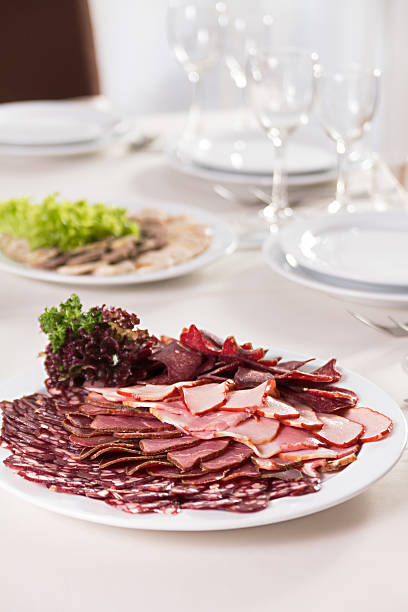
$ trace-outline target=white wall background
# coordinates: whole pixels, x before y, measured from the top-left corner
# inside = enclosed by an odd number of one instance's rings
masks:
[[[403,147],[408,138],[408,122],[401,118],[408,103],[408,80],[405,84],[404,69],[405,45],[408,45],[406,26],[408,22],[408,0],[259,0],[226,0],[233,12],[244,15],[256,11],[272,14],[276,22],[275,33],[277,41],[316,50],[324,63],[333,65],[345,61],[355,61],[378,66],[385,71],[380,106],[374,129],[375,140],[383,139],[388,145]],[[188,109],[190,89],[183,71],[173,57],[166,40],[165,21],[167,0],[90,0],[104,92],[118,110],[145,113]],[[214,108],[234,103],[237,93],[224,67],[218,65],[206,74],[201,85],[203,97]],[[400,127],[399,121],[403,121],[404,129]]]

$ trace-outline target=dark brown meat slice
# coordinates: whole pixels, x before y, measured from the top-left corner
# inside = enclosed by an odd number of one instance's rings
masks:
[[[140,447],[144,453],[149,454],[154,454],[160,452],[164,452],[178,450],[198,444],[201,441],[196,438],[189,436],[184,436],[174,439],[145,439],[140,441]]]
[[[302,480],[303,476],[301,471],[297,469],[286,469],[288,470],[272,471],[266,471],[261,474],[261,478],[275,478],[286,481],[293,481]]]
[[[89,428],[90,425],[93,419],[85,415],[80,412],[68,412],[66,415],[66,420],[76,427],[83,428]]]
[[[92,429],[98,430],[101,429],[105,431],[115,431],[132,432],[133,430],[144,431],[168,429],[168,425],[164,424],[154,417],[149,415],[145,416],[127,416],[105,415],[97,415],[93,420],[91,425]]]
[[[169,439],[178,438],[184,435],[175,428],[169,429],[173,426],[167,424],[166,429],[154,431],[151,430],[147,431],[119,432],[114,432],[115,439],[116,438],[127,440],[136,439],[141,439],[145,438],[148,439],[152,438],[163,439]]]
[[[78,445],[86,447],[98,446],[101,444],[116,442],[117,440],[111,435],[103,435],[83,438],[72,434],[69,437],[70,441]]]
[[[182,482],[185,484],[194,485],[198,485],[212,483],[222,479],[226,473],[226,470],[220,470],[211,472],[195,476],[191,476],[182,478]]]
[[[228,440],[216,439],[202,442],[199,444],[192,447],[177,451],[169,452],[167,456],[169,460],[183,471],[187,471],[193,468],[200,460],[214,457],[226,449],[229,443]]]
[[[237,478],[248,477],[259,477],[259,470],[256,465],[250,461],[245,461],[245,462],[231,470],[227,474],[223,479],[224,483]]]
[[[221,470],[234,467],[242,463],[252,455],[253,450],[244,444],[237,442],[231,442],[223,453],[216,457],[211,459],[207,459],[201,462],[202,467],[206,470],[210,471]]]

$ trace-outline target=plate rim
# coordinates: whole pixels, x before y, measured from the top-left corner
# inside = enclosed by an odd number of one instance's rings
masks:
[[[192,207],[182,204],[156,200],[126,199],[113,201],[104,199],[99,199],[92,197],[92,202],[102,201],[107,205],[113,205],[126,208],[131,211],[147,208],[159,208],[175,214],[189,214],[198,221],[208,224],[213,230],[214,241],[207,250],[191,260],[146,275],[134,274],[119,275],[108,277],[76,276],[62,275],[57,273],[30,267],[12,260],[0,252],[0,270],[8,273],[27,278],[60,284],[65,284],[81,286],[109,286],[140,285],[169,280],[183,276],[200,270],[234,252],[238,244],[238,238],[236,233],[229,224],[218,215],[198,207]],[[221,244],[217,246],[214,240],[219,240]]]
[[[407,444],[407,423],[400,407],[381,387],[358,374],[340,366],[347,386],[350,376],[353,381],[351,385],[357,393],[362,393],[360,386],[365,388],[364,394],[375,394],[374,409],[378,408],[377,403],[386,408],[384,412],[392,415],[394,427],[390,435],[381,441],[369,443],[363,447],[358,460],[322,484],[320,491],[299,497],[288,497],[272,501],[266,510],[251,514],[234,514],[215,510],[209,511],[184,510],[177,515],[130,515],[110,507],[98,500],[62,493],[56,493],[35,483],[26,481],[15,474],[1,462],[0,469],[0,487],[34,505],[61,515],[111,526],[160,531],[214,531],[245,528],[278,523],[308,516],[340,504],[360,494],[390,471],[399,460]],[[13,391],[16,384],[23,394],[41,389],[44,374],[41,365],[37,366],[9,380],[0,382],[0,396],[12,397],[19,396]],[[356,475],[359,476],[366,463],[375,470],[381,464],[380,469],[366,481],[353,489],[347,481],[355,483]],[[392,452],[385,465],[368,457],[375,455],[384,457],[384,450],[391,445]],[[304,355],[291,351],[282,350],[276,349],[285,358],[303,359]],[[335,483],[349,484],[342,495],[336,490]],[[283,516],[273,516],[276,507],[283,509]],[[0,448],[0,459],[4,458],[9,452]],[[316,358],[317,365],[324,362],[325,358]]]

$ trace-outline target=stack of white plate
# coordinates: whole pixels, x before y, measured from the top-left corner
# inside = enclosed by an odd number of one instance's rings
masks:
[[[277,272],[295,282],[342,298],[366,302],[404,304],[408,303],[408,210],[389,210],[381,212],[372,210],[353,213],[322,214],[311,217],[299,217],[290,222],[280,232],[278,237],[270,236],[264,244],[264,255],[269,265]]]
[[[90,104],[77,102],[44,101],[24,102],[9,103],[0,105],[0,153],[11,155],[39,156],[44,155],[71,155],[95,152],[103,149],[119,140],[123,134],[121,121],[113,114],[94,108]]]
[[[209,180],[213,182],[236,183],[267,185],[271,184],[274,168],[274,157],[273,146],[263,133],[259,131],[236,132],[219,130],[205,137],[200,138],[189,144],[183,143],[172,149],[169,153],[169,159],[173,167],[185,173]],[[332,180],[336,177],[336,160],[332,153],[318,146],[304,143],[297,143],[292,141],[288,143],[287,158],[286,163],[288,175],[288,181],[290,185],[307,185],[322,183]]]

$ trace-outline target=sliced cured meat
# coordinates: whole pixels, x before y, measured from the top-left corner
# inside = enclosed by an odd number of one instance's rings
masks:
[[[323,412],[330,413],[345,408],[354,407],[358,400],[358,396],[353,392],[343,388],[333,387],[323,389],[319,388],[309,388],[303,387],[298,390],[292,389],[297,400],[308,405],[313,408],[318,412]]]
[[[358,440],[363,431],[363,426],[344,417],[334,414],[317,413],[319,420],[323,423],[323,427],[319,430],[315,431],[315,435],[326,442],[341,447],[345,447],[349,446]]]
[[[117,389],[117,393],[122,396],[129,397],[139,401],[160,401],[167,398],[172,395],[178,390],[175,384],[169,385],[159,385],[147,384],[145,385],[137,385],[128,387],[124,387]]]
[[[200,442],[196,438],[189,436],[184,436],[179,438],[173,439],[145,439],[140,441],[140,447],[143,452],[147,454],[155,454],[161,452],[167,452],[173,450],[177,450],[191,446]]]
[[[262,406],[268,394],[273,391],[276,385],[274,379],[270,379],[252,389],[232,391],[228,394],[227,401],[222,406],[222,410],[239,411],[243,411],[253,413],[257,411],[258,407]]]
[[[120,402],[123,400],[123,396],[122,396],[117,392],[117,388],[113,387],[106,387],[88,386],[84,386],[87,391],[95,393],[102,396],[106,400],[113,402]]]
[[[253,349],[252,344],[248,343],[240,346],[237,342],[233,336],[228,336],[225,340],[222,347],[221,354],[223,356],[231,356],[238,357],[255,361],[259,361],[265,355],[265,350],[261,348]]]
[[[92,447],[97,446],[101,444],[115,442],[114,436],[110,435],[103,435],[91,437],[82,438],[73,434],[69,436],[70,441],[78,445],[86,447]]]
[[[207,441],[204,441],[197,445],[192,447],[176,451],[172,451],[167,454],[168,461],[170,461],[180,469],[184,471],[187,471],[193,468],[200,460],[214,457],[227,448],[228,444],[228,440],[211,440]]]
[[[341,374],[336,368],[336,359],[331,359],[325,364],[319,368],[315,369],[312,373],[325,376],[329,376],[332,378],[332,382],[338,382],[341,378]]]
[[[181,395],[186,406],[192,415],[199,415],[211,411],[219,407],[225,403],[230,386],[230,381],[225,381],[221,383],[211,383],[193,387],[184,387],[180,389]]]
[[[327,460],[323,458],[319,459],[309,460],[304,462],[301,468],[302,473],[308,477],[314,478],[318,478],[319,474],[318,470],[322,469],[327,464]]]
[[[127,469],[127,473],[130,477],[131,476],[137,472],[147,469],[154,466],[167,466],[167,467],[171,465],[168,461],[157,459],[158,460],[152,459],[148,459],[150,460],[145,461]]]
[[[300,461],[305,461],[313,459],[328,458],[337,458],[337,454],[334,450],[323,447],[322,448],[312,449],[303,449],[282,452],[278,455],[283,458],[288,459]]]
[[[181,479],[184,484],[195,485],[201,485],[210,483],[215,482],[222,479],[226,473],[225,469],[219,471],[215,471],[195,476],[187,477],[186,476]]]
[[[200,376],[199,378],[207,378],[211,377],[211,379],[222,379],[229,378],[234,376],[236,371],[239,366],[239,361],[231,361],[227,363],[214,368],[206,368]],[[211,359],[215,364],[215,357],[208,357],[207,355],[206,359]]]
[[[91,418],[79,412],[67,412],[66,415],[66,419],[71,422],[71,424],[77,427],[82,428],[87,428],[89,427],[92,420]]]
[[[172,439],[181,437],[182,433],[175,428],[170,426],[166,426],[166,429],[160,429],[154,430],[150,429],[147,431],[137,431],[133,430],[130,432],[116,431],[112,434],[117,438],[128,440],[137,440],[145,438]]]
[[[235,426],[230,427],[222,432],[218,432],[217,436],[228,436],[253,448],[254,446],[269,442],[275,438],[280,426],[279,421],[273,419],[262,417],[252,417],[245,421]]]
[[[151,407],[150,412],[160,420],[165,423],[172,424],[180,430],[187,434],[191,434],[198,438],[207,439],[213,438],[216,433],[235,426],[248,419],[248,415],[243,412],[231,412],[219,410],[202,415],[192,415],[183,405],[180,410],[180,406],[175,407],[173,403],[167,407]]]
[[[299,411],[293,406],[288,403],[270,396],[267,396],[264,405],[258,406],[257,413],[262,415],[268,418],[286,419],[296,419],[299,415]]]
[[[363,432],[359,440],[361,442],[368,442],[378,440],[386,436],[392,429],[392,421],[384,415],[369,408],[363,407],[357,407],[346,410],[342,413],[344,417],[363,426]]]
[[[195,379],[198,371],[202,363],[203,359],[202,355],[182,345],[178,342],[174,341],[159,349],[153,354],[152,359],[161,364],[166,368],[165,378],[167,383],[170,383]]]
[[[184,328],[180,336],[180,343],[185,347],[192,349],[197,352],[210,355],[214,354],[218,355],[220,353],[220,349],[215,342],[208,337],[208,334],[203,334],[193,323],[188,329]]]
[[[113,431],[117,430],[122,431],[130,431],[134,430],[145,431],[163,429],[163,425],[154,418],[148,415],[146,416],[127,416],[105,415],[97,415],[92,422],[91,427],[92,429],[96,430],[100,429]]]
[[[254,457],[252,459],[253,463],[259,468],[266,470],[271,470],[276,471],[285,470],[297,466],[300,462],[296,460],[286,459],[274,456],[274,459],[270,458]]]
[[[333,460],[326,461],[324,465],[321,467],[321,471],[324,472],[338,471],[356,460],[357,456],[354,452],[349,454]]]
[[[148,413],[148,409],[146,407],[142,406],[135,407],[117,403],[107,402],[103,404],[89,404],[91,403],[82,404],[80,407],[81,412],[85,415],[90,417],[95,416],[101,414],[110,414],[124,416],[135,416],[139,414],[144,414]]]
[[[284,362],[280,361],[279,364],[279,368],[286,370],[298,370],[306,364],[312,361],[314,361],[314,358],[311,358],[311,359],[300,361],[293,360]]]
[[[322,429],[323,425],[322,421],[318,417],[313,409],[307,406],[301,404],[297,404],[296,409],[300,415],[296,418],[286,419],[281,419],[282,423],[293,427],[297,427],[305,429],[316,430]]]
[[[271,373],[268,371],[262,371],[241,366],[240,366],[236,372],[234,376],[234,382],[237,388],[244,389],[254,387],[264,382],[271,379]]]
[[[257,466],[251,461],[245,461],[245,462],[229,471],[225,477],[224,475],[223,481],[227,482],[239,478],[249,477],[251,478],[259,476],[259,470]]]
[[[188,472],[184,472],[179,470],[176,466],[173,465],[169,466],[160,466],[147,468],[148,473],[153,476],[160,476],[166,478],[175,478],[180,479],[187,476],[199,476],[203,474],[201,469],[192,470]]]
[[[234,467],[242,463],[252,455],[252,450],[247,446],[238,442],[231,442],[223,453],[214,458],[201,461],[202,468],[208,471],[216,471]]]
[[[269,471],[261,474],[261,478],[274,478],[279,479],[285,481],[298,481],[303,479],[303,475],[301,471],[296,468],[278,471]]]
[[[270,442],[258,445],[254,449],[257,456],[265,458],[268,458],[286,451],[309,448],[316,448],[323,444],[312,433],[305,430],[282,425],[275,439]]]

